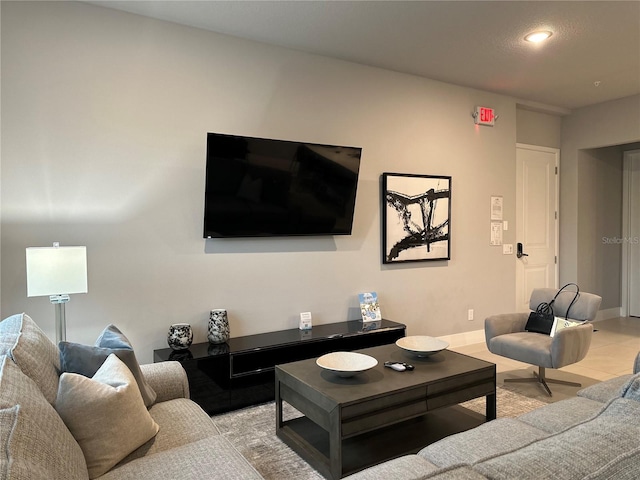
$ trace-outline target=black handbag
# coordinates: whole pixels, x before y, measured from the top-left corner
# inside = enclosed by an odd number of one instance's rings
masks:
[[[553,312],[552,301],[548,304],[544,302],[538,305],[536,311],[530,313],[529,317],[525,326],[525,330],[529,332],[539,333],[549,335],[553,326],[555,317]]]
[[[577,288],[576,294],[566,313],[567,320],[571,306],[575,303],[579,295],[579,288],[577,284],[573,283],[570,283],[560,288],[550,303],[543,302],[539,304],[534,312],[531,312],[527,321],[525,328],[525,331],[550,335],[554,322],[555,317],[553,309],[553,304],[560,293],[566,288],[573,285]]]

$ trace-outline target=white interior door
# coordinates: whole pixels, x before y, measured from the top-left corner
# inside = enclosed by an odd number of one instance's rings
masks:
[[[623,310],[626,305],[629,316],[640,317],[640,150],[625,152],[624,157],[623,215],[623,236],[622,240],[623,252],[623,298]]]
[[[558,288],[558,182],[559,150],[550,148],[518,144],[516,151],[516,174],[517,178],[516,195],[516,242],[522,244],[522,256],[516,259],[516,308],[520,311],[528,311],[530,295],[533,289],[543,287]]]

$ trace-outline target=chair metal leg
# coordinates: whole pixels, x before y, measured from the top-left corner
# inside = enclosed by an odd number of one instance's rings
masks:
[[[552,393],[547,383],[547,382],[572,386],[579,387],[583,386],[579,383],[547,378],[545,374],[545,367],[537,367],[539,368],[538,372],[533,371],[534,378],[526,378],[504,379],[504,382],[538,382],[546,391],[549,396],[552,397]]]
[[[546,377],[546,381],[549,383],[561,384],[571,386],[578,387],[582,387],[582,384],[575,382],[566,381],[557,379],[547,378]]]

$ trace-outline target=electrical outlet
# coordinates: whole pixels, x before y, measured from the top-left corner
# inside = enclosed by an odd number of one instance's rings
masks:
[[[469,309],[468,312],[468,320],[471,321],[474,319],[474,311],[473,309]]]

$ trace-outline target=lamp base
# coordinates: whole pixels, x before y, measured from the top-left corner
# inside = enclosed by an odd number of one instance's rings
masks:
[[[62,341],[66,341],[66,326],[65,305],[70,299],[69,295],[65,294],[55,295],[50,296],[50,302],[55,305],[56,331],[56,344]]]

